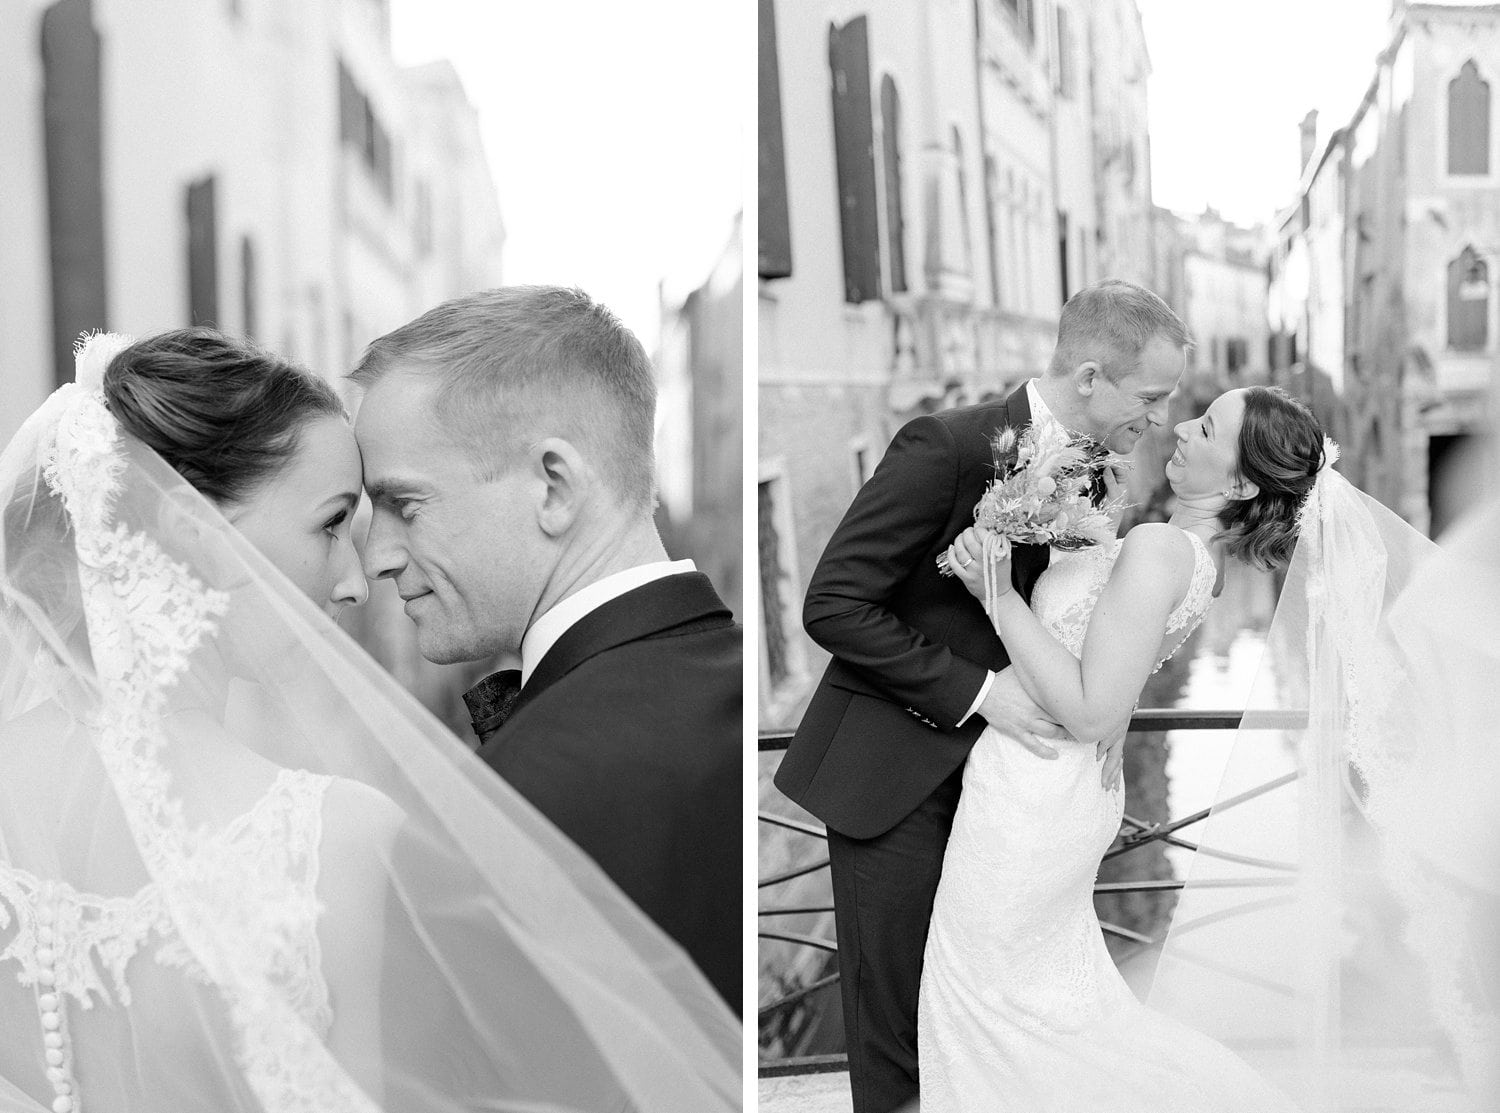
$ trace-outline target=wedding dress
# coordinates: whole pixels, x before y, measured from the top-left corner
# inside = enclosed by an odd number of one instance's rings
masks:
[[[1273,1113],[1293,1106],[1224,1046],[1140,1004],[1115,968],[1094,910],[1092,892],[1102,855],[1118,833],[1124,806],[1123,786],[1103,789],[1094,745],[1063,739],[1056,760],[1041,760],[1014,741],[987,727],[971,751],[932,915],[921,980],[918,1025],[922,1113],[1107,1113],[1235,1113]],[[1056,552],[1034,589],[1032,608],[1049,632],[1080,659],[1090,617],[1124,542],[1071,553]],[[1210,606],[1217,570],[1202,540],[1189,532],[1196,558],[1189,589],[1169,618],[1157,657],[1159,669],[1200,622]]]
[[[61,879],[40,877],[13,863],[0,861],[0,922],[13,921],[12,939],[0,957],[18,964],[16,981],[0,984],[0,1009],[18,1016],[33,1013],[36,1046],[0,1045],[0,1071],[12,1078],[25,1077],[25,1061],[38,1047],[47,1065],[47,1093],[35,1086],[31,1095],[55,1107],[79,1107],[73,1029],[86,1050],[99,1045],[102,1033],[128,1032],[128,1018],[111,1011],[129,1011],[139,998],[191,999],[215,984],[178,932],[161,885],[152,880],[129,894],[86,892]],[[333,1022],[317,930],[323,802],[333,778],[283,768],[253,806],[213,833],[201,852],[216,859],[214,871],[227,870],[237,877],[263,876],[270,884],[254,891],[254,900],[275,907],[288,927],[268,966],[268,980],[312,1033],[325,1040]],[[168,1089],[199,1108],[230,1108],[238,1098],[211,1075],[184,1068],[187,1061],[166,1054],[145,1062],[146,1070],[102,1070],[84,1054],[89,1106],[106,1110],[150,1107]],[[194,1036],[190,1029],[160,1027],[152,1034],[163,1050]],[[161,970],[142,975],[143,952],[149,952]],[[87,1012],[69,1015],[68,1000],[77,1001]]]
[[[419,1113],[732,1110],[740,1108],[740,1024],[684,952],[629,902],[599,869],[383,671],[158,455],[120,430],[97,387],[117,338],[97,338],[80,351],[79,381],[55,391],[0,456],[0,1113],[371,1113],[385,1108]]]

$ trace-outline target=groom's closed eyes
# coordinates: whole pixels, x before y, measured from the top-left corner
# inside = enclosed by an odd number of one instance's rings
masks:
[[[408,510],[425,499],[425,494],[415,482],[398,480],[380,480],[366,486],[373,508],[393,511],[404,518],[409,518]]]

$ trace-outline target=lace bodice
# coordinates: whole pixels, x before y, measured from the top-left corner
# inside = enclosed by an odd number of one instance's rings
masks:
[[[1112,543],[1074,552],[1053,551],[1049,565],[1037,581],[1031,606],[1043,624],[1075,657],[1081,657],[1091,615],[1107,583],[1124,541],[1119,539]],[[1188,591],[1168,620],[1153,672],[1169,659],[1197,626],[1209,609],[1218,572],[1205,543],[1195,533],[1184,531],[1194,545],[1195,563]]]
[[[162,887],[154,881],[130,895],[108,896],[82,891],[63,881],[39,878],[28,871],[0,860],[0,939],[10,938],[0,954],[0,969],[13,962],[19,984],[35,989],[45,1055],[53,1082],[70,1075],[66,1094],[75,1092],[73,1052],[68,1033],[68,1004],[88,1011],[99,1006],[129,1008],[132,1002],[131,965],[145,949],[159,966],[177,970],[196,984],[212,985],[180,935]],[[191,869],[205,889],[221,895],[236,891],[262,908],[277,907],[283,930],[271,962],[270,979],[298,1015],[321,1036],[331,1027],[331,1014],[316,928],[320,909],[317,897],[323,802],[331,777],[284,769],[250,809],[208,837],[197,853],[199,869]],[[222,908],[226,918],[238,915],[231,906]]]

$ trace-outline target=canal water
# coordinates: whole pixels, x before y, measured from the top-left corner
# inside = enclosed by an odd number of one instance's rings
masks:
[[[1174,658],[1150,679],[1139,704],[1141,708],[1181,707],[1202,710],[1242,710],[1254,684],[1278,588],[1271,576],[1232,562],[1222,593],[1205,619]],[[1149,823],[1190,814],[1212,804],[1234,736],[1234,731],[1183,731],[1132,735],[1126,751],[1127,814]],[[817,992],[796,1009],[783,1011],[760,1027],[763,1057],[821,1054],[843,1050],[837,988]],[[801,945],[761,939],[759,950],[759,997],[763,1005],[794,988],[827,976],[835,969],[831,954]],[[1096,900],[1101,919],[1147,936],[1160,935],[1176,901],[1172,893],[1110,895]],[[826,856],[823,841],[761,822],[758,833],[760,877],[767,877]],[[1100,881],[1181,878],[1189,852],[1156,844],[1111,860],[1101,870]],[[831,905],[827,874],[824,870],[760,891],[760,908]],[[759,928],[833,940],[831,913],[804,913],[791,916],[762,916]],[[771,782],[781,754],[760,754],[759,798],[762,811],[812,821],[811,817],[782,797]],[[1109,941],[1118,961],[1139,948],[1136,944],[1113,938]]]

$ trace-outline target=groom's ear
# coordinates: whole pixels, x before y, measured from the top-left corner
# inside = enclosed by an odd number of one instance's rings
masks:
[[[1081,396],[1087,397],[1092,395],[1098,379],[1102,373],[1102,365],[1094,360],[1085,360],[1074,367],[1071,376],[1074,387]]]
[[[562,438],[546,438],[531,447],[531,468],[544,485],[542,499],[537,509],[538,526],[550,537],[560,537],[573,526],[588,495],[592,477],[584,457],[572,443]]]

